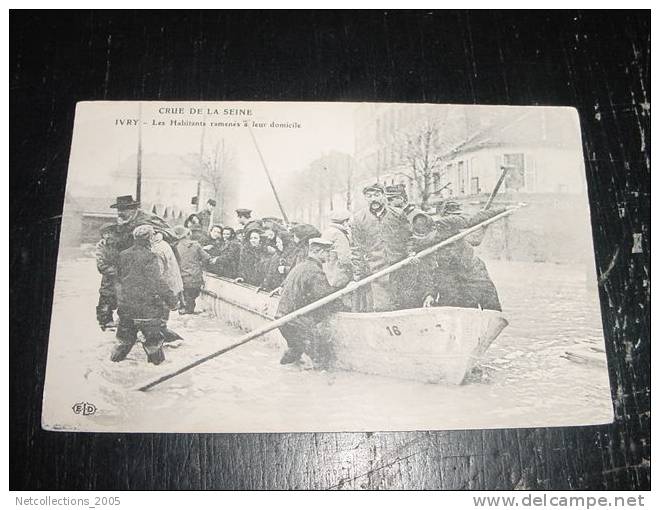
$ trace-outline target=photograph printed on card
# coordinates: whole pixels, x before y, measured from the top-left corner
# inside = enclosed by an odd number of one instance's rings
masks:
[[[48,351],[42,422],[47,430],[127,432],[260,432],[389,431],[567,426],[609,423],[613,418],[578,114],[573,108],[385,103],[240,102],[82,102],[77,105],[63,213]]]

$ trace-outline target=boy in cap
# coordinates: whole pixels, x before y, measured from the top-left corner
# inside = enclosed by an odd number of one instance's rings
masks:
[[[328,283],[322,266],[328,259],[328,254],[333,245],[332,241],[318,237],[308,240],[309,251],[305,260],[296,265],[287,276],[282,285],[281,297],[276,314],[277,318],[284,316],[332,293],[335,289]],[[331,354],[327,341],[327,324],[325,320],[334,312],[342,308],[340,300],[323,306],[319,309],[297,318],[280,327],[280,331],[287,343],[288,348],[280,361],[281,365],[297,362],[306,351],[318,368],[327,368],[331,360]]]
[[[218,257],[211,257],[202,247],[197,239],[202,229],[197,225],[193,225],[191,230],[185,228],[182,232],[183,236],[176,246],[183,285],[184,305],[179,311],[180,314],[193,314],[195,311],[196,299],[200,294],[203,283],[203,270],[206,265],[215,263]]]
[[[149,363],[160,364],[165,358],[162,347],[164,336],[165,321],[163,319],[163,308],[165,304],[172,308],[176,307],[176,300],[167,283],[161,274],[157,255],[151,251],[151,242],[155,232],[151,225],[141,225],[133,230],[134,243],[132,247],[120,253],[117,273],[121,288],[118,313],[120,319],[116,335],[118,342],[111,353],[111,361],[116,362],[123,361],[136,343],[138,332],[142,332],[144,339],[142,343]]]
[[[113,314],[117,307],[117,267],[119,252],[117,245],[117,225],[114,223],[106,223],[101,228],[101,233],[102,239],[97,243],[95,252],[97,269],[102,276],[99,291],[99,298],[96,310],[96,317],[102,331],[116,327]]]

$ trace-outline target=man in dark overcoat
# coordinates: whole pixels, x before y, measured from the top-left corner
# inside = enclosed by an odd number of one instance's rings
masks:
[[[165,358],[162,347],[165,325],[163,318],[164,303],[174,310],[178,301],[170,289],[166,280],[161,273],[157,255],[152,252],[150,246],[155,231],[151,225],[143,225],[135,228],[133,233],[134,243],[132,247],[119,253],[118,276],[120,287],[118,303],[119,322],[116,334],[118,341],[111,354],[111,361],[118,362],[124,360],[135,344],[138,332],[142,332],[144,337],[143,346],[149,363],[160,364]]]
[[[406,217],[399,210],[387,205],[385,191],[382,185],[374,184],[363,189],[363,194],[367,203],[367,207],[354,213],[350,226],[353,243],[351,250],[351,259],[353,266],[353,277],[356,281],[375,273],[403,259],[412,254],[411,227]],[[402,289],[407,283],[406,270],[400,270],[377,280],[357,291],[356,296],[360,302],[355,311],[363,312],[376,311],[387,311],[400,308]]]
[[[426,292],[422,306],[448,306],[468,308],[481,308],[501,311],[501,306],[496,288],[482,259],[475,254],[473,246],[464,237],[426,257],[420,268],[429,270],[434,275],[422,274],[417,279],[417,290]],[[438,243],[503,212],[506,208],[495,208],[470,215],[459,212],[449,212],[434,221],[420,210],[410,216],[416,244],[415,248],[419,251],[425,248]],[[419,293],[416,306],[419,306]],[[431,269],[428,264],[434,265]]]

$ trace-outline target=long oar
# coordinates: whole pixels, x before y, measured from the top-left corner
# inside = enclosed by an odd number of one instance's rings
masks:
[[[148,390],[159,384],[185,372],[223,354],[249,342],[269,332],[282,326],[295,319],[330,303],[382,277],[409,265],[412,261],[426,256],[469,235],[473,232],[514,212],[519,207],[514,207],[496,215],[445,240],[421,251],[415,255],[402,260],[380,271],[348,285],[344,288],[254,330],[244,335],[236,342],[226,347],[205,356],[143,384],[135,389],[142,391]]]

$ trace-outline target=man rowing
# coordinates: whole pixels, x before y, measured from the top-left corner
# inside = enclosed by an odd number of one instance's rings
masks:
[[[429,306],[448,306],[468,308],[480,308],[502,311],[497,291],[489,275],[484,262],[475,254],[472,246],[466,239],[461,239],[425,258],[419,266],[416,278],[416,285],[408,287],[407,300],[408,307]],[[476,225],[503,212],[506,208],[499,208],[479,212],[473,215],[448,213],[434,221],[428,214],[418,210],[411,213],[410,217],[416,252],[449,238],[463,230]]]

